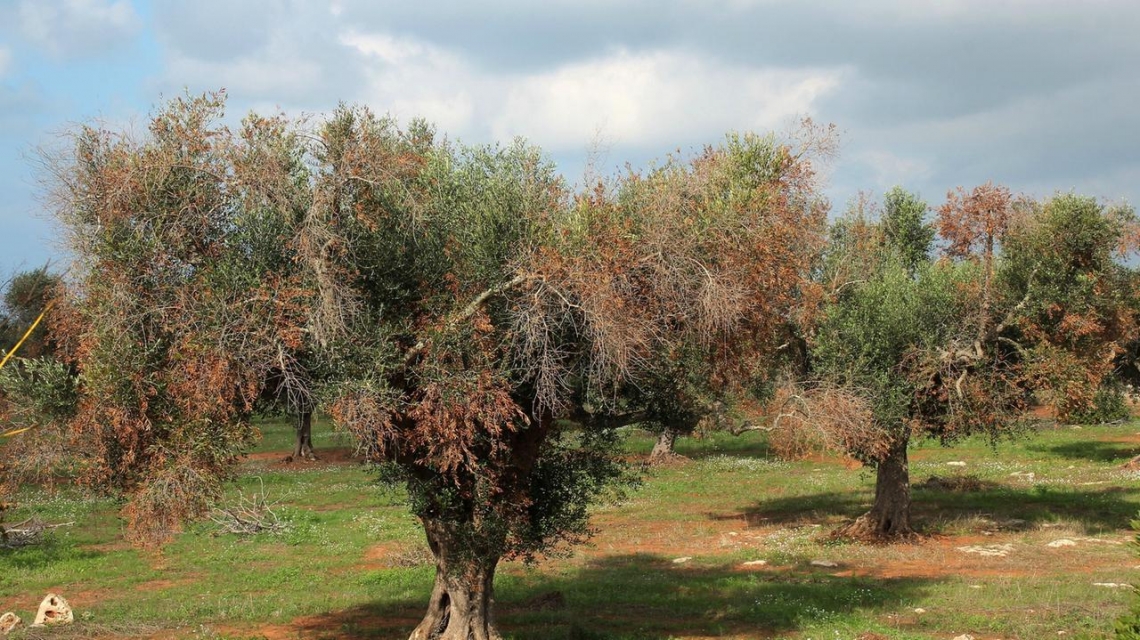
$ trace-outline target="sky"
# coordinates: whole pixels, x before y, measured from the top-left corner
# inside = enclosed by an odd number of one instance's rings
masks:
[[[643,166],[672,152],[691,153],[733,131],[789,132],[803,116],[838,126],[840,152],[826,169],[826,193],[838,212],[861,190],[875,196],[898,184],[938,206],[951,188],[993,181],[1034,197],[1070,190],[1115,203],[1140,199],[1140,3],[1133,0],[860,0],[576,0],[495,0],[484,2],[429,0],[0,0],[0,275],[66,258],[44,202],[39,150],[58,148],[77,124],[97,122],[116,130],[144,131],[147,114],[169,97],[226,89],[229,114],[235,121],[250,110],[321,116],[341,102],[362,104],[402,119],[425,117],[451,138],[478,145],[522,136],[543,148],[572,184],[581,179],[589,158],[602,174]]]

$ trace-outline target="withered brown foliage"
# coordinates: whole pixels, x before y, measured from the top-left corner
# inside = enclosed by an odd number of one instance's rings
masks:
[[[304,185],[295,151],[281,140],[286,136],[284,120],[251,119],[238,134],[221,125],[222,96],[174,100],[154,116],[143,140],[87,126],[75,134],[72,154],[48,159],[53,181],[52,201],[75,259],[68,289],[58,300],[51,321],[64,358],[79,371],[81,384],[77,412],[67,427],[73,449],[81,453],[82,478],[93,486],[125,490],[134,497],[127,508],[129,538],[144,545],[166,540],[186,518],[203,514],[235,458],[255,434],[247,419],[269,371],[282,365],[302,339],[309,294],[298,277],[279,269],[290,242],[290,221]]]

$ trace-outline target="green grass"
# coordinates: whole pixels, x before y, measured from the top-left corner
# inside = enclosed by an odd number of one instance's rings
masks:
[[[1107,638],[1114,618],[1127,609],[1133,597],[1127,590],[1093,586],[1093,582],[1129,583],[1140,561],[1129,544],[1128,522],[1140,509],[1140,474],[1120,470],[1120,464],[1140,451],[1140,422],[1116,427],[1049,428],[996,448],[972,439],[951,449],[920,442],[910,451],[915,520],[928,537],[915,545],[873,546],[833,543],[825,533],[868,507],[874,475],[827,457],[798,463],[775,460],[759,434],[681,440],[678,448],[691,462],[650,471],[643,486],[623,504],[598,507],[594,521],[600,531],[590,545],[533,566],[507,563],[496,581],[497,621],[510,638],[676,638],[719,637],[856,638],[869,631],[888,638],[949,638],[968,632],[980,638]],[[115,500],[89,498],[69,488],[53,494],[26,488],[10,521],[35,513],[49,522],[72,522],[38,546],[0,553],[0,612],[12,609],[29,621],[45,592],[58,592],[71,601],[79,617],[73,628],[42,633],[45,637],[326,638],[405,638],[424,608],[433,576],[417,524],[403,505],[401,492],[378,485],[366,467],[331,454],[321,463],[284,466],[279,463],[292,444],[292,427],[285,419],[262,424],[263,438],[226,499],[266,488],[289,527],[282,534],[245,537],[221,533],[213,523],[195,523],[160,553],[141,552],[124,544]],[[922,485],[930,477],[968,476],[979,491],[960,492]],[[320,423],[313,434],[318,455],[349,443]],[[630,453],[647,453],[653,439],[633,429],[625,441]],[[984,557],[959,548],[1010,545],[1007,557]],[[543,607],[552,592],[561,593],[564,607]],[[1054,550],[1048,542],[1070,538],[1078,545]],[[814,566],[812,560],[834,560],[837,568]],[[755,559],[768,562],[762,568],[741,566]]]

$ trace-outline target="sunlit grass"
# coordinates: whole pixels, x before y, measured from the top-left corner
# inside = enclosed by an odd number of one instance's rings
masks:
[[[1126,609],[1132,597],[1127,589],[1093,586],[1131,581],[1140,562],[1128,543],[1128,521],[1140,508],[1140,476],[1119,466],[1140,451],[1140,423],[1112,427],[1054,428],[997,447],[972,439],[951,448],[922,442],[911,450],[915,521],[927,537],[916,545],[870,546],[831,543],[826,532],[869,506],[874,474],[831,456],[789,463],[773,458],[760,434],[680,440],[678,450],[690,461],[649,471],[644,486],[624,503],[599,507],[594,521],[600,531],[590,545],[533,566],[507,562],[497,580],[498,621],[509,637],[521,639],[734,637],[853,638],[872,632],[888,638],[948,638],[967,632],[985,638],[1107,637],[1113,619]],[[29,621],[48,590],[65,595],[80,615],[74,628],[51,632],[52,637],[154,636],[156,632],[186,638],[310,637],[405,638],[425,605],[433,574],[417,523],[402,504],[402,492],[379,485],[366,466],[342,460],[285,465],[279,461],[292,444],[292,427],[286,419],[263,423],[263,439],[229,491],[267,491],[287,530],[245,538],[220,532],[211,522],[194,524],[161,552],[142,552],[124,545],[116,500],[89,497],[69,487],[53,493],[26,487],[12,519],[35,514],[50,522],[71,522],[37,546],[0,553],[0,612],[11,609]],[[348,443],[321,424],[313,435],[318,454]],[[984,557],[959,550],[963,546],[1010,545],[1008,556]],[[653,438],[631,429],[625,445],[634,454],[648,452]],[[928,479],[967,477],[969,491],[948,490]],[[1050,541],[1072,539],[1075,546],[1054,549]]]

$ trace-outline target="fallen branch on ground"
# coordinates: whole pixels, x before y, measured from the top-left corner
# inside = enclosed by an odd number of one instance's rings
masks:
[[[282,521],[273,509],[277,502],[270,502],[269,497],[260,478],[261,490],[249,498],[240,491],[237,505],[215,508],[209,517],[225,532],[243,535],[251,535],[261,533],[279,533],[288,528],[288,524]]]
[[[11,549],[19,548],[36,544],[42,540],[44,533],[60,527],[73,525],[74,522],[51,524],[46,523],[38,517],[34,516],[24,521],[10,526],[0,525],[0,548]]]

